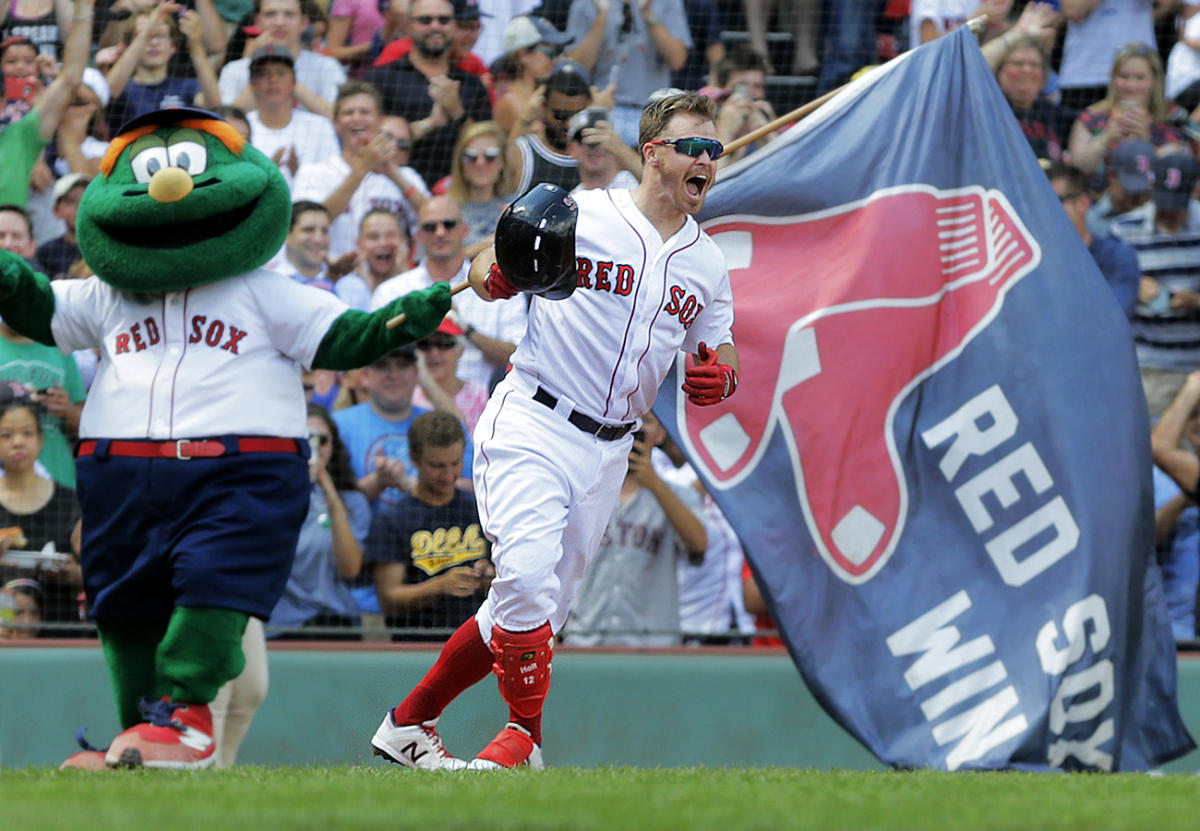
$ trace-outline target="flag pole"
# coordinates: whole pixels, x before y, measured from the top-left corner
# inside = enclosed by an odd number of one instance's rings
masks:
[[[792,124],[804,118],[844,90],[852,81],[834,89],[780,117],[728,143],[725,147],[724,153],[734,152],[781,128]],[[978,36],[989,21],[985,13],[968,20],[963,24]]]

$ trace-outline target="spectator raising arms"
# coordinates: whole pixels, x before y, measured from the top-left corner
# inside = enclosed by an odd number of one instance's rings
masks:
[[[161,108],[197,105],[212,107],[219,102],[217,78],[207,58],[202,38],[200,17],[196,11],[189,9],[179,16],[182,6],[172,2],[161,2],[153,11],[135,16],[127,24],[122,37],[126,47],[106,76],[112,98],[109,113],[110,132],[114,133],[126,122],[138,116]],[[186,37],[188,55],[196,74],[196,78],[169,77],[168,67],[177,50],[177,43],[181,33]]]

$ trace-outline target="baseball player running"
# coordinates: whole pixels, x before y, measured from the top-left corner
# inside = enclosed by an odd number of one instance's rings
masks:
[[[541,715],[550,682],[553,645],[614,508],[636,428],[681,348],[696,355],[682,388],[694,405],[714,405],[736,389],[738,358],[732,339],[732,294],[722,252],[694,221],[712,184],[723,147],[716,137],[713,102],[695,93],[681,93],[650,103],[641,117],[639,139],[645,174],[637,190],[598,190],[579,193],[576,238],[577,283],[574,292],[561,301],[533,295],[526,334],[512,357],[512,370],[495,391],[477,425],[474,479],[482,528],[492,542],[496,576],[481,610],[449,639],[432,669],[400,704],[388,712],[372,740],[375,753],[403,765],[425,769],[542,767]],[[437,720],[450,701],[492,671],[498,676],[500,694],[510,707],[509,722],[472,761],[451,757],[436,732]],[[494,248],[477,257],[470,271],[471,284],[483,299],[500,300],[519,293],[498,267]]]

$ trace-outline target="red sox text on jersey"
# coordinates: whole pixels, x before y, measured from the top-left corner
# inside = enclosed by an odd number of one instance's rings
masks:
[[[619,296],[628,296],[633,288],[635,272],[632,265],[605,260],[595,261],[580,255],[577,260],[578,287],[610,292]],[[689,328],[704,308],[695,295],[689,292],[682,286],[675,284],[668,289],[669,299],[663,310],[668,314],[677,317],[685,328]]]
[[[236,355],[240,354],[237,348],[240,342],[249,332],[219,319],[209,321],[207,315],[194,315],[190,322],[190,333],[187,339],[188,344],[203,343],[210,347],[218,348]],[[151,346],[158,344],[161,339],[159,325],[154,317],[147,317],[140,322],[132,324],[127,331],[116,334],[112,354],[117,355],[133,351],[140,352]]]

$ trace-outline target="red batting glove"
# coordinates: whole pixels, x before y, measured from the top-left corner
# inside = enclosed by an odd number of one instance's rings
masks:
[[[493,263],[490,267],[488,275],[485,281],[485,286],[490,296],[494,299],[507,299],[512,297],[520,292],[509,283],[503,275],[497,262]]]
[[[697,363],[686,370],[684,383],[681,388],[687,395],[689,401],[699,406],[713,405],[729,397],[736,390],[738,381],[736,370],[726,364],[718,363],[716,351],[708,348],[702,341],[698,346]]]

